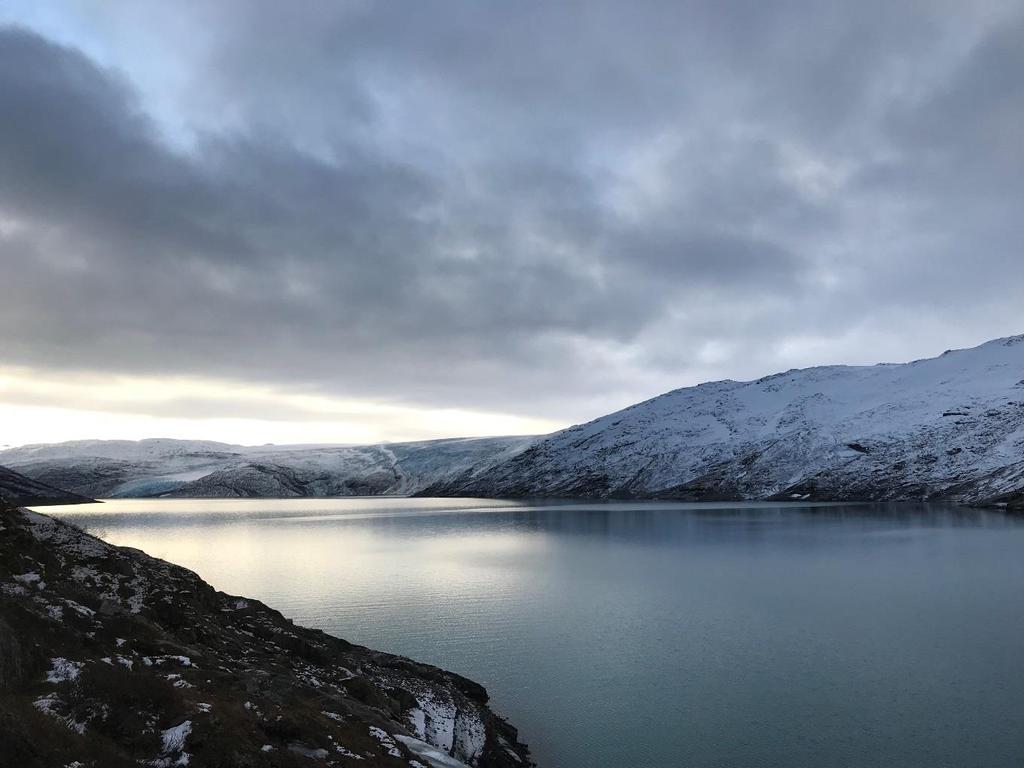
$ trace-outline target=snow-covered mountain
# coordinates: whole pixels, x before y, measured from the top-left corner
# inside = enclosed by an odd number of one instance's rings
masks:
[[[211,442],[165,440],[89,441],[23,447],[0,451],[0,462],[33,479],[86,496],[322,496],[396,494],[484,496],[625,497],[629,498],[874,500],[943,499],[1017,506],[1024,504],[1024,336],[1015,336],[909,363],[868,366],[831,366],[794,370],[749,382],[721,381],[676,390],[610,415],[543,437],[471,438],[363,446],[242,446]]]
[[[910,363],[867,366],[827,366],[785,372],[749,382],[721,381],[676,390],[585,424],[554,433],[516,455],[462,481],[441,481],[423,490],[422,495],[603,497],[709,499],[941,499],[1019,505],[1024,499],[1024,336],[1016,336]]]
[[[456,439],[363,446],[241,446],[215,442],[160,439],[137,441],[85,441],[25,446],[0,452],[0,466],[7,466],[36,480],[92,497],[134,497],[157,496],[197,497],[272,497],[412,494],[433,483],[471,480],[476,474],[526,448],[535,437],[497,437]]]

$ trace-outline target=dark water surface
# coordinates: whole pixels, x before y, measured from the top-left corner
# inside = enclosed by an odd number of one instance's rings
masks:
[[[368,646],[408,655],[464,674],[487,686],[495,708],[517,724],[540,764],[549,768],[728,766],[955,768],[1024,765],[1024,521],[996,514],[934,506],[617,503],[525,503],[483,500],[377,499],[331,500],[123,500],[90,507],[47,508],[114,543],[129,545],[193,569],[219,589],[261,599],[295,620]]]

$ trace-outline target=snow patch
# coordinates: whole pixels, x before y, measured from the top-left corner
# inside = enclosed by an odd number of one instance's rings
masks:
[[[184,667],[190,667],[198,669],[192,662],[189,657],[177,655],[163,655],[161,656],[143,656],[142,660],[145,666],[160,666],[170,662],[176,662]]]
[[[178,725],[167,729],[161,732],[161,738],[164,752],[167,753],[180,751],[184,748],[187,737],[191,734],[192,724],[191,720],[186,720]]]
[[[169,768],[190,765],[190,755],[184,751],[186,741],[192,730],[192,723],[189,719],[179,724],[161,732],[162,751],[164,755],[148,764],[154,768]]]
[[[294,742],[288,745],[287,749],[291,752],[312,759],[322,760],[326,758],[329,754],[327,750],[322,748],[312,748],[302,743]]]
[[[13,576],[12,578],[16,581],[26,586],[30,586],[34,585],[37,590],[41,590],[45,589],[46,584],[41,578],[39,574],[34,572],[29,572],[27,573]]]
[[[475,707],[459,708],[449,693],[430,689],[417,695],[418,706],[407,713],[407,719],[416,737],[436,746],[444,752],[472,764],[482,754],[486,741],[486,728]]]
[[[77,733],[84,734],[86,727],[86,723],[77,721],[69,715],[62,714],[60,710],[63,708],[63,702],[54,694],[50,694],[34,701],[33,706],[39,711],[58,720],[71,730]]]
[[[46,681],[52,683],[71,682],[77,680],[80,676],[81,671],[84,665],[82,662],[74,662],[62,657],[51,658],[51,669],[47,674]]]
[[[422,731],[417,731],[417,735],[422,737],[426,741],[439,747],[446,753],[450,753],[455,741],[455,724],[457,709],[453,701],[448,697],[440,699],[434,691],[428,691],[416,697],[421,714],[415,715],[417,723],[422,719],[423,725]]]
[[[62,602],[69,608],[79,615],[87,618],[91,618],[95,616],[95,611],[74,601],[65,598],[61,598]]]
[[[426,731],[426,724],[425,713],[419,707],[411,709],[407,716],[414,732],[419,738],[424,738]]]
[[[397,733],[394,737],[419,758],[427,761],[432,768],[470,768],[467,764],[455,758],[427,742]]]
[[[375,726],[369,726],[369,733],[376,738],[382,745],[388,755],[395,757],[402,757],[402,754],[392,736],[382,729]]]

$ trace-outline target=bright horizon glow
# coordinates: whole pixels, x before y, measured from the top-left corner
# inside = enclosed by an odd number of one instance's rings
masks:
[[[503,414],[338,398],[238,382],[202,379],[56,374],[21,368],[0,368],[0,447],[88,439],[125,439],[167,438],[217,441],[242,445],[283,444],[364,444],[460,437],[548,433],[566,425],[551,421]]]

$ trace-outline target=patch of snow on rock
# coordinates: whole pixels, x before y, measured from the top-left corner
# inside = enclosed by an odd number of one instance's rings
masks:
[[[412,709],[408,714],[408,718],[416,735],[421,738],[425,737],[426,727],[425,713],[418,707]]]
[[[190,755],[184,751],[186,741],[192,730],[192,723],[189,719],[179,724],[161,732],[162,752],[163,756],[149,763],[152,768],[172,768],[172,766],[187,766],[190,762]]]
[[[402,757],[402,753],[398,748],[393,737],[381,728],[374,726],[369,726],[369,733],[376,738],[382,745],[390,756],[397,757]]]
[[[483,752],[486,741],[486,728],[477,711],[473,710],[460,710],[456,719],[455,734],[455,741],[453,753],[472,763]]]
[[[450,697],[440,698],[433,692],[425,692],[416,698],[422,715],[416,715],[417,721],[422,717],[423,721],[423,730],[417,733],[428,742],[437,746],[449,754],[455,742],[455,725],[457,709]]]
[[[51,658],[51,669],[47,674],[47,682],[54,683],[58,683],[74,681],[79,678],[83,666],[83,662],[74,662],[62,657]]]
[[[71,730],[80,734],[84,734],[86,729],[86,723],[77,721],[69,715],[65,715],[61,711],[64,707],[63,703],[55,694],[50,694],[34,701],[33,706],[39,711],[58,720]]]
[[[39,590],[43,590],[45,587],[45,583],[41,578],[39,574],[34,572],[29,572],[27,573],[13,576],[14,580],[26,586],[33,585]]]
[[[395,738],[419,758],[427,761],[432,768],[470,768],[467,764],[453,757],[434,746],[423,741],[412,737],[396,734]]]
[[[329,754],[327,750],[322,748],[312,748],[302,743],[294,742],[288,745],[288,750],[293,753],[312,759],[322,760],[326,758]]]

